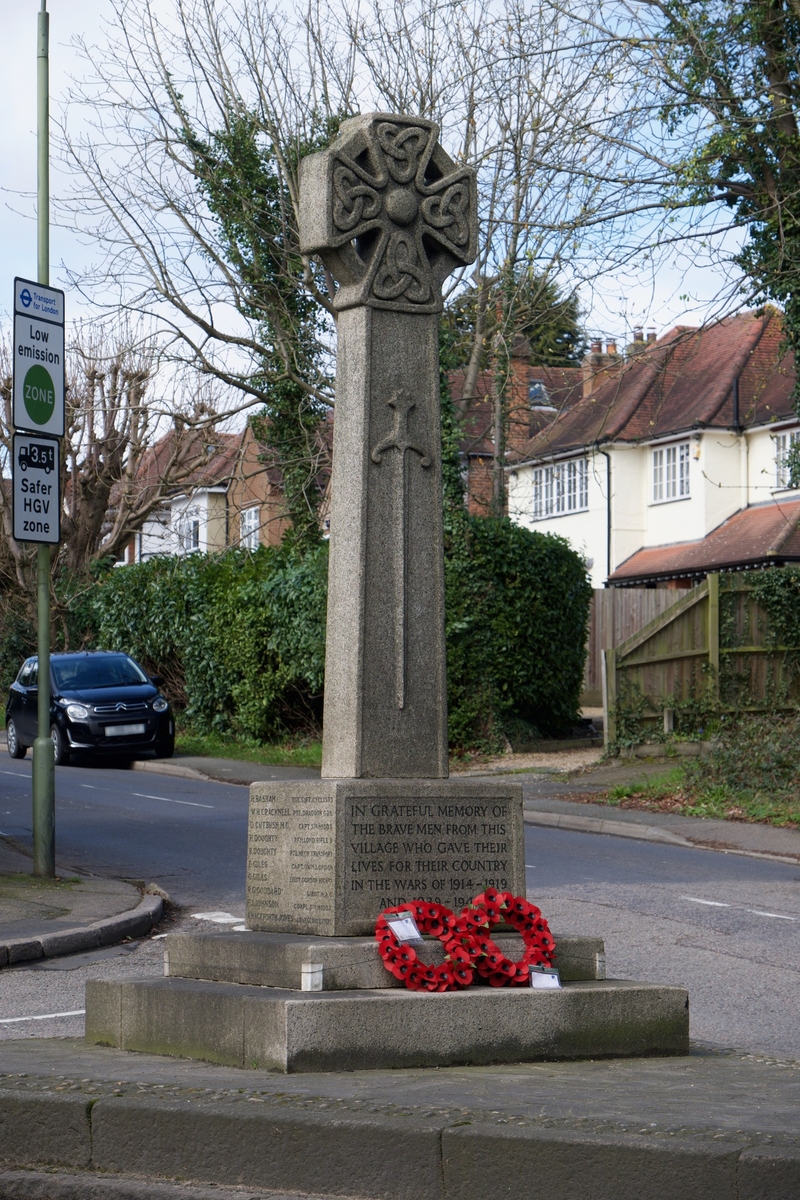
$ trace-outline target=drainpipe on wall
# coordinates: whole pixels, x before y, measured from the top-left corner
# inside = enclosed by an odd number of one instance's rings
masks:
[[[606,586],[608,586],[608,579],[612,571],[611,545],[612,527],[611,498],[611,463],[610,454],[602,449],[596,444],[595,448],[596,452],[604,456],[606,460],[607,524],[606,548],[607,576]]]

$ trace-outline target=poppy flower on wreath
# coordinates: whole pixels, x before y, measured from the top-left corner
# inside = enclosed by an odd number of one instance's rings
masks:
[[[540,909],[525,898],[488,887],[457,915],[443,905],[433,902],[414,900],[386,910],[377,918],[375,934],[379,952],[387,969],[410,990],[443,991],[460,990],[472,984],[476,973],[493,987],[528,986],[531,965],[552,965],[555,953],[555,942]],[[438,938],[445,948],[445,961],[437,966],[423,963],[412,945],[401,942],[387,918],[395,913],[409,913],[414,919],[420,932]],[[509,959],[491,938],[490,932],[502,919],[522,936],[525,947],[523,957],[516,961]]]

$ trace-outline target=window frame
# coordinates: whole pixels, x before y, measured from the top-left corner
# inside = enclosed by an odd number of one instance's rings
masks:
[[[239,533],[239,547],[253,552],[260,547],[260,505],[252,505],[247,508],[240,510]],[[247,518],[251,518],[248,522]]]
[[[773,458],[775,465],[775,477],[773,491],[793,491],[798,489],[789,483],[785,458],[791,446],[800,442],[800,429],[788,429],[770,436],[775,450]],[[784,459],[783,463],[779,460],[782,455]],[[784,445],[779,448],[780,442]]]
[[[650,505],[658,505],[691,499],[690,448],[690,440],[685,439],[659,446],[652,447],[649,473]]]
[[[532,513],[531,518],[533,522],[572,515],[589,510],[589,460],[587,455],[533,468],[532,489]]]

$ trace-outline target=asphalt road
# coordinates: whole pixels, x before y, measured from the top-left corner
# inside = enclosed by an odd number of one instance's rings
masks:
[[[555,931],[595,934],[605,938],[609,976],[677,983],[690,988],[693,1037],[699,1041],[800,1061],[800,867],[760,859],[648,842],[529,826],[526,831],[528,895],[539,903]],[[92,872],[158,882],[182,908],[182,924],[189,928],[214,928],[199,912],[223,911],[243,918],[247,788],[118,769],[70,767],[57,769],[57,843],[60,863]],[[71,1012],[82,1008],[85,978],[161,973],[162,943],[148,939],[132,949],[103,951],[34,968],[21,967],[0,972],[0,1021],[17,1016]],[[25,845],[30,845],[30,763],[0,760],[0,830]],[[0,1037],[77,1035],[83,1030],[81,1015],[0,1026]]]

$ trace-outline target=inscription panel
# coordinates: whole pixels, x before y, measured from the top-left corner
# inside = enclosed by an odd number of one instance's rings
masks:
[[[247,923],[249,928],[302,932],[333,933],[335,921],[336,824],[335,797],[329,788],[318,792],[305,785],[305,790],[276,789],[251,797],[248,833],[247,882]]]
[[[336,935],[369,935],[374,929],[375,919],[382,910],[419,897],[437,901],[456,911],[488,885],[523,895],[525,890],[521,786],[457,781],[321,781],[312,788],[309,784],[253,785],[250,811],[247,924],[253,929]]]

